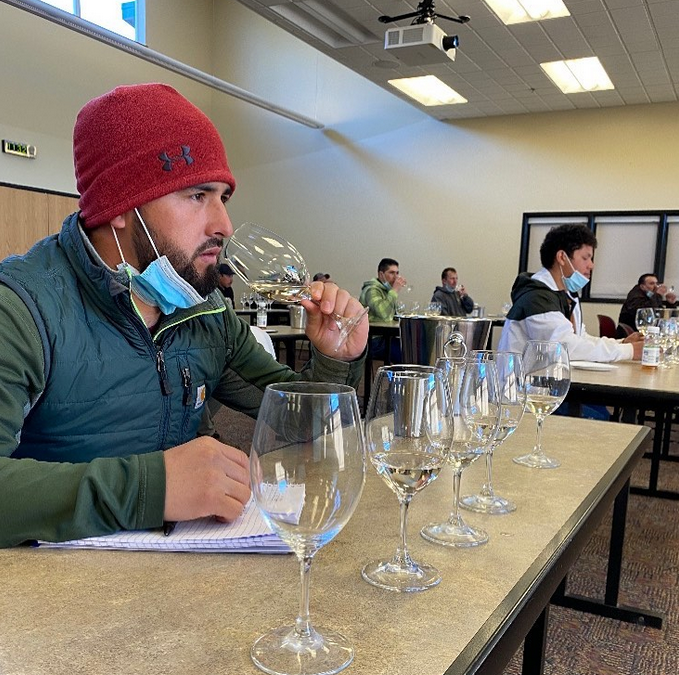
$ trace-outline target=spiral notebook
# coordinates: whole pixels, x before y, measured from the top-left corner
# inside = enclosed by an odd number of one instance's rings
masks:
[[[119,550],[197,552],[272,553],[291,553],[290,549],[270,528],[261,515],[253,499],[250,499],[242,515],[232,523],[221,523],[212,518],[205,518],[191,521],[179,522],[170,536],[165,536],[162,530],[125,531],[110,535],[92,537],[55,543],[39,541],[39,547],[100,549]],[[302,488],[302,493],[294,498],[297,521],[304,502],[303,486],[294,486]],[[288,511],[290,494],[281,499],[282,511]]]

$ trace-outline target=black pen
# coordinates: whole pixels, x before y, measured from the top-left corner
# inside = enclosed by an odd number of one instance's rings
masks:
[[[165,521],[163,524],[163,530],[164,536],[169,536],[174,530],[177,524],[176,522],[172,521]]]

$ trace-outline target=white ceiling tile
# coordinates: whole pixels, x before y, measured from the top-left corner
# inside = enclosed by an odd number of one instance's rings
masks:
[[[471,23],[461,25],[438,18],[436,24],[449,35],[459,34],[460,44],[455,63],[443,57],[439,63],[422,67],[407,67],[397,57],[398,50],[385,51],[383,47],[384,32],[391,27],[409,25],[410,19],[385,25],[376,20],[382,14],[396,15],[415,11],[419,0],[320,0],[327,7],[336,8],[374,36],[365,44],[334,49],[269,10],[271,4],[292,4],[303,0],[239,0],[245,5],[326,54],[436,119],[451,120],[507,114],[635,104],[678,99],[679,73],[679,0],[565,0],[572,16],[552,20],[506,27],[482,0],[436,0],[436,11],[446,16],[471,15]],[[544,74],[539,64],[544,61],[598,55],[616,87],[614,91],[564,96]],[[420,106],[397,94],[387,82],[391,77],[434,74],[471,100],[469,104],[427,108]]]

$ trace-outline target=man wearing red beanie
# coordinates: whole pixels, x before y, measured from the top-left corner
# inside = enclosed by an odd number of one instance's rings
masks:
[[[357,315],[363,310],[357,300],[333,284],[312,283],[313,302],[304,301],[313,356],[301,375],[274,361],[216,292],[219,254],[225,237],[234,231],[224,206],[236,188],[219,134],[208,118],[173,88],[159,83],[119,87],[85,105],[76,119],[73,144],[80,211],[66,218],[61,233],[40,241],[24,256],[13,256],[0,263],[0,513],[0,546],[7,547],[31,540],[61,541],[124,530],[160,527],[165,522],[215,515],[227,521],[238,517],[250,495],[247,456],[209,436],[195,438],[205,401],[210,397],[255,417],[266,384],[304,378],[356,385],[360,379],[368,329],[364,319],[337,353],[337,328],[330,314]]]

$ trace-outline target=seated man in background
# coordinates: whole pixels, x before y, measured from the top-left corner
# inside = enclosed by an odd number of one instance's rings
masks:
[[[358,385],[369,325],[363,320],[337,352],[337,329],[332,312],[354,317],[363,310],[357,300],[333,284],[311,283],[312,300],[301,301],[307,312],[306,334],[312,344],[312,357],[301,375],[274,361],[217,291],[219,257],[224,239],[234,232],[225,206],[236,187],[218,130],[199,109],[166,84],[123,85],[87,103],[78,115],[73,134],[73,151],[80,210],[65,219],[61,232],[37,242],[25,255],[8,257],[0,267],[0,548],[36,539],[58,541],[161,526],[164,522],[213,516],[229,521],[238,517],[251,496],[247,455],[210,437],[196,437],[205,402],[210,398],[255,417],[268,383],[305,379]]]
[[[441,274],[442,286],[437,286],[432,296],[431,301],[440,303],[442,308],[441,314],[448,316],[465,316],[473,310],[474,304],[473,300],[467,293],[464,285],[458,285],[458,275],[456,269],[451,267],[446,267]]]
[[[218,288],[225,300],[230,301],[231,308],[235,308],[235,301],[234,292],[232,286],[234,276],[234,272],[227,263],[220,264],[218,269],[219,273],[219,277]]]
[[[640,276],[637,284],[629,292],[620,312],[618,323],[635,329],[636,325],[635,320],[637,309],[648,307],[660,309],[664,307],[673,308],[678,306],[676,294],[668,291],[664,284],[659,283],[656,274],[648,273]]]
[[[399,262],[390,258],[383,258],[378,264],[377,277],[364,282],[359,298],[360,303],[369,310],[368,315],[370,322],[388,322],[393,321],[397,311],[399,293],[407,284],[407,280],[399,274]],[[385,358],[385,338],[377,336],[371,339],[371,357],[376,358]],[[397,363],[401,362],[401,352],[399,343],[397,338],[391,340],[391,363]]]
[[[543,266],[536,274],[522,273],[515,280],[511,293],[513,304],[507,316],[498,346],[498,350],[522,353],[529,340],[555,341],[566,344],[570,359],[606,362],[641,358],[644,338],[637,332],[621,341],[605,337],[595,337],[587,334],[583,322],[578,293],[589,281],[594,264],[593,255],[598,242],[593,233],[584,225],[565,224],[551,229],[540,247],[540,258]],[[604,406],[582,406],[582,417],[607,420],[610,416]],[[568,405],[564,403],[558,408],[558,414],[568,414]]]
[[[502,350],[522,352],[528,340],[560,341],[567,345],[570,359],[606,362],[641,358],[643,340],[640,334],[635,333],[621,341],[604,337],[595,337],[587,334],[583,321],[578,293],[589,281],[593,267],[593,254],[597,244],[595,236],[586,226],[566,224],[552,228],[545,237],[540,249],[540,256],[543,267],[536,274],[522,273],[516,278],[511,293],[513,305],[508,313],[498,347]]]

